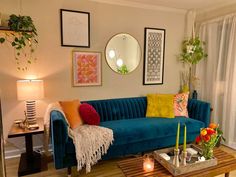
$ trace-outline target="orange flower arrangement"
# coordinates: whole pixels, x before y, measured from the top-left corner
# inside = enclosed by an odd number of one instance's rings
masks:
[[[202,129],[199,136],[196,137],[196,143],[202,146],[203,156],[207,159],[211,159],[213,156],[213,149],[221,137],[222,138],[224,139],[222,140],[226,140],[222,136],[223,134],[219,127],[220,126],[214,123],[212,123],[208,126],[210,127],[204,128]]]

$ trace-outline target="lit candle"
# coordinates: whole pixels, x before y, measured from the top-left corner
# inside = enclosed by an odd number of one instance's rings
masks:
[[[187,128],[185,124],[184,131],[184,138],[183,151],[186,152],[186,146],[187,132]]]
[[[143,168],[145,172],[149,172],[154,170],[154,160],[152,158],[146,157],[144,160],[143,164]]]
[[[180,127],[180,123],[178,123],[177,131],[176,140],[176,150],[178,150],[179,144],[179,139]]]

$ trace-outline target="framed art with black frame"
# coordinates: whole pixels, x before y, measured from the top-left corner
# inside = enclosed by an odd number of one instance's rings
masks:
[[[60,9],[61,29],[61,46],[70,47],[84,47],[89,48],[90,46],[90,13],[88,12],[75,11],[73,10]]]
[[[144,58],[143,79],[143,85],[156,85],[163,84],[164,72],[164,65],[165,45],[165,29],[153,28],[145,28],[144,31],[145,36],[144,43]]]

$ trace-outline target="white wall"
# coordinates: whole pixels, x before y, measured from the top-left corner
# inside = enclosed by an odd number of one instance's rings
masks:
[[[16,80],[26,78],[30,75],[34,75],[45,81],[45,99],[38,103],[38,115],[43,116],[48,103],[57,100],[80,98],[82,100],[139,96],[154,92],[165,93],[176,93],[179,89],[179,72],[183,66],[177,61],[176,57],[180,49],[180,45],[184,35],[184,14],[128,7],[96,3],[85,0],[41,0],[37,1],[27,0],[22,0],[22,15],[30,15],[34,21],[38,30],[39,38],[39,44],[35,54],[38,59],[27,72],[17,71],[14,59],[13,49],[8,45],[0,46],[0,87],[2,91],[3,120],[4,128],[4,137],[6,138],[11,125],[14,119],[23,118],[24,103],[16,100]],[[61,47],[60,42],[60,23],[59,10],[61,8],[73,10],[86,11],[90,12],[91,22],[91,45],[90,49],[82,48],[75,49],[82,51],[99,51],[103,52],[106,44],[110,37],[117,33],[124,32],[131,34],[138,40],[142,48],[143,54],[144,38],[144,27],[166,28],[164,84],[162,85],[146,86],[142,85],[143,69],[143,56],[137,69],[133,72],[125,76],[113,72],[106,63],[104,54],[102,58],[102,86],[94,87],[72,87],[71,82],[72,55],[71,51],[76,48],[66,47]],[[20,10],[19,1],[13,0],[1,0],[0,8],[0,12],[9,15],[13,13],[18,14]],[[19,148],[24,147],[24,142],[19,138],[15,139],[7,139]]]

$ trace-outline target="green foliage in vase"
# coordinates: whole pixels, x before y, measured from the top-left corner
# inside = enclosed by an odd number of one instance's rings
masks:
[[[183,41],[182,44],[182,52],[179,57],[179,58],[182,62],[187,63],[191,65],[197,64],[200,60],[204,59],[208,56],[207,55],[204,50],[204,48],[205,42],[202,42],[199,37],[194,37],[196,38],[191,38]]]
[[[0,38],[0,43],[9,42],[14,49],[15,49],[15,57],[17,65],[17,69],[22,70],[27,70],[27,64],[31,64],[34,59],[35,61],[35,58],[33,58],[32,54],[35,50],[37,43],[38,45],[37,35],[38,37],[37,31],[30,16],[19,16],[12,14],[9,19],[8,21],[8,25],[10,29],[12,32],[5,32],[5,36],[1,37]],[[24,62],[21,60],[25,59],[25,61]]]
[[[122,74],[127,74],[129,72],[127,66],[125,65],[120,66],[122,67],[117,68],[117,71]]]

